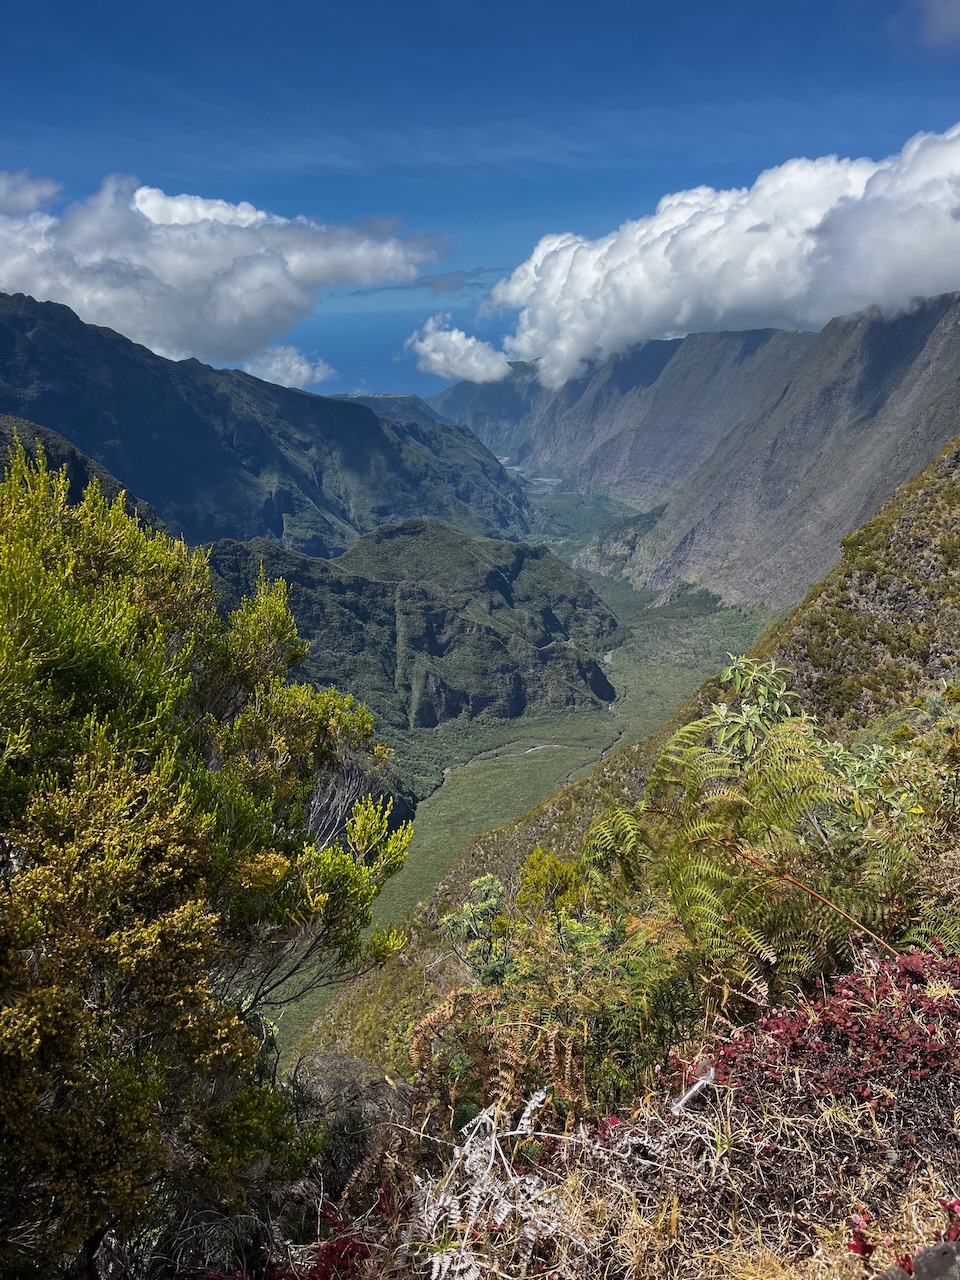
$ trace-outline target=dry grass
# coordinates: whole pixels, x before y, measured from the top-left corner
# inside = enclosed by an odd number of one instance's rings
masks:
[[[455,1136],[437,1127],[437,1109],[384,1144],[380,1158],[355,1181],[353,1210],[375,1201],[362,1187],[389,1187],[388,1204],[364,1221],[370,1252],[349,1275],[398,1280],[527,1280],[865,1280],[936,1240],[945,1227],[960,1235],[960,971],[960,962],[936,952],[904,955],[889,965],[863,956],[856,970],[807,1003],[768,1011],[750,1027],[714,1037],[700,1062],[677,1066],[663,1086],[637,1102],[632,1112],[575,1127],[545,1089],[521,1113],[493,1104]],[[851,1242],[872,1253],[868,1258],[849,1252]]]
[[[799,1121],[752,1109],[744,1114],[734,1089],[715,1090],[687,1113],[673,1116],[664,1098],[652,1098],[622,1123],[567,1135],[509,1126],[491,1107],[432,1175],[408,1181],[398,1214],[379,1223],[377,1245],[358,1274],[373,1279],[487,1280],[537,1277],[570,1280],[862,1280],[934,1240],[946,1221],[938,1200],[956,1198],[956,1185],[929,1161],[906,1182],[901,1168],[881,1177],[869,1157],[857,1164],[857,1151],[867,1154],[876,1140],[876,1117],[869,1109],[826,1104]],[[868,1206],[871,1238],[878,1247],[869,1264],[849,1252],[850,1218]],[[781,1159],[773,1164],[762,1153],[772,1139],[780,1143]]]

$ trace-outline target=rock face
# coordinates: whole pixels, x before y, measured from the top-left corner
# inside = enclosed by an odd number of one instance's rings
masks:
[[[960,1280],[960,1245],[951,1241],[945,1241],[920,1252],[912,1260],[914,1280]],[[877,1280],[910,1280],[910,1273],[898,1264],[877,1275]]]
[[[401,729],[430,728],[456,717],[516,718],[528,710],[558,710],[599,706],[615,697],[598,659],[622,638],[618,622],[584,581],[543,547],[464,537],[434,521],[412,520],[368,534],[334,562],[284,551],[265,541],[216,543],[212,549],[211,566],[228,604],[254,589],[261,562],[269,578],[284,577],[301,635],[312,643],[303,672],[318,687],[333,683],[350,690],[371,707],[381,725]]]
[[[366,406],[279,387],[234,370],[215,370],[194,360],[168,361],[110,330],[83,324],[68,307],[0,294],[0,413],[22,417],[60,433],[155,509],[171,530],[196,543],[222,538],[268,537],[288,547],[323,556],[338,554],[362,534],[386,522],[422,515],[441,519],[468,534],[518,538],[530,535],[532,515],[524,495],[486,448],[467,429],[447,423],[383,419]]]
[[[842,536],[863,523],[896,486],[923,467],[956,434],[960,407],[960,296],[953,294],[920,301],[910,313],[890,319],[871,312],[831,321],[750,412],[721,441],[651,520],[650,514],[596,541],[586,552],[581,566],[602,569],[611,564],[638,587],[668,592],[678,581],[706,586],[729,603],[792,603],[837,560]]]
[[[607,360],[597,371],[552,393],[539,386],[534,365],[516,363],[505,383],[477,386],[463,382],[430,399],[431,406],[450,419],[467,424],[496,454],[563,478],[565,486],[587,492],[600,491],[643,510],[662,503],[816,337],[811,333],[758,330],[738,333],[693,334],[684,339],[645,342]]]

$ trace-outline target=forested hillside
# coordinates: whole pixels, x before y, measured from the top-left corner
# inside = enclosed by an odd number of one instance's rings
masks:
[[[0,414],[0,458],[5,464],[13,457],[18,441],[31,457],[36,457],[38,449],[42,450],[52,468],[65,469],[71,494],[75,500],[79,499],[91,481],[96,480],[106,498],[112,502],[123,494],[125,508],[143,523],[155,529],[163,528],[162,521],[152,507],[125,489],[110,472],[80,450],[70,441],[58,433],[20,418]]]
[[[434,521],[418,520],[387,526],[358,540],[344,555],[331,562],[296,554],[261,540],[248,543],[218,542],[212,547],[211,566],[225,602],[231,603],[255,589],[260,570],[285,580],[300,634],[311,644],[301,671],[317,687],[336,686],[357,691],[397,750],[401,784],[422,796],[440,783],[424,752],[422,732],[452,721],[514,721],[528,713],[595,710],[612,701],[616,693],[605,673],[603,657],[626,637],[615,616],[577,574],[542,547],[466,537]]]

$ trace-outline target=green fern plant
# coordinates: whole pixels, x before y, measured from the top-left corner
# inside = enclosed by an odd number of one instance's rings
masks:
[[[666,745],[652,771],[641,803],[634,810],[614,809],[594,825],[588,842],[594,864],[616,861],[669,900],[690,942],[701,953],[708,978],[736,984],[755,998],[768,999],[831,968],[865,940],[889,952],[916,914],[917,859],[911,841],[897,838],[894,827],[914,805],[916,777],[908,786],[910,752],[900,747],[860,754],[825,741],[810,720],[792,715],[793,696],[787,688],[783,668],[736,659],[724,673],[738,704],[716,704],[711,714],[681,729]]]
[[[671,1045],[696,1044],[720,1005],[728,1017],[753,1016],[755,1004],[782,1000],[822,975],[843,968],[864,945],[887,953],[935,938],[959,953],[960,807],[960,698],[937,696],[860,744],[833,743],[811,719],[798,715],[782,667],[733,659],[726,674],[731,698],[671,737],[655,763],[639,805],[614,808],[595,824],[580,857],[569,861],[538,848],[526,860],[515,900],[490,876],[474,882],[471,900],[441,926],[480,987],[454,993],[418,1028],[412,1057],[435,1089],[447,1088],[454,1108],[497,1100],[512,1108],[528,1090],[547,1086],[566,1122],[587,1106],[614,1105],[646,1086]]]

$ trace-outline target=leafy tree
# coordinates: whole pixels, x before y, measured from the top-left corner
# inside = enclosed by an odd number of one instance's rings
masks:
[[[310,1155],[274,1082],[266,1017],[275,1006],[399,946],[393,934],[362,943],[375,894],[402,862],[410,831],[390,828],[389,805],[366,797],[356,804],[335,838],[321,845],[309,832],[323,825],[322,803],[343,764],[382,758],[367,711],[337,693],[289,683],[286,676],[303,654],[281,585],[265,583],[226,620],[218,616],[204,554],[140,526],[92,485],[77,506],[69,505],[67,479],[18,451],[0,488],[0,1274],[47,1274],[93,1254],[108,1229],[123,1237],[151,1210],[197,1195],[219,1210],[243,1207],[252,1187],[295,1172]]]

